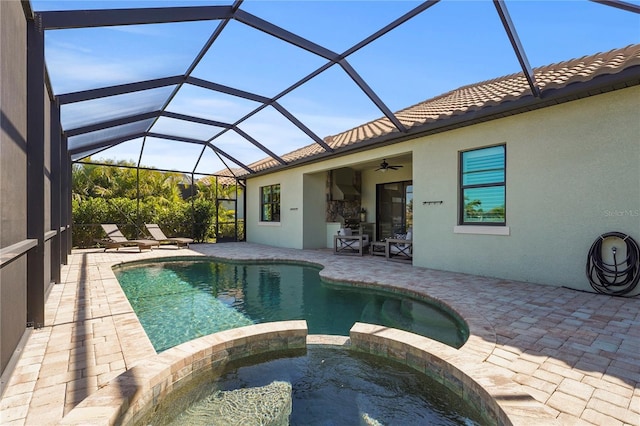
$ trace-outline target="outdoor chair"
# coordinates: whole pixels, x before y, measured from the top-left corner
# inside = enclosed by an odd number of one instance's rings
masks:
[[[355,255],[362,256],[366,248],[369,247],[369,237],[367,234],[359,235],[352,235],[351,229],[347,228],[343,228],[338,231],[338,235],[334,235],[334,254]]]
[[[146,228],[154,240],[161,242],[176,243],[178,248],[185,247],[189,248],[189,244],[193,243],[193,239],[184,237],[172,237],[170,238],[166,236],[157,224],[145,224]]]
[[[95,242],[105,247],[104,249],[105,253],[107,249],[114,248],[118,250],[119,248],[137,246],[140,252],[144,249],[152,250],[152,246],[160,246],[159,242],[154,240],[142,239],[130,240],[126,238],[115,224],[103,224],[101,225],[107,236],[107,238],[101,239],[94,239]]]
[[[389,238],[385,240],[385,255],[388,260],[395,260],[412,261],[413,254],[412,231],[410,227],[404,238]]]

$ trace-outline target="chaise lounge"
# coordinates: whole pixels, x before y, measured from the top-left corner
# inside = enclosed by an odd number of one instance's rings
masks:
[[[115,224],[103,224],[101,225],[107,236],[107,238],[101,239],[94,239],[95,242],[105,247],[104,249],[105,253],[107,249],[114,248],[117,250],[123,247],[130,247],[137,246],[140,252],[144,249],[152,250],[153,245],[159,247],[160,243],[154,240],[142,239],[130,240],[126,238]]]
[[[189,248],[189,244],[193,243],[193,239],[184,237],[172,237],[168,238],[163,232],[157,224],[145,224],[146,228],[154,240],[156,240],[161,243],[164,242],[172,243],[176,243],[178,248],[184,247]]]

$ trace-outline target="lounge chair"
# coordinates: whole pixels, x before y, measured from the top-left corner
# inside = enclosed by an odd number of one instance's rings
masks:
[[[152,246],[159,246],[160,242],[153,240],[143,239],[129,240],[122,234],[117,225],[113,224],[103,224],[101,225],[108,237],[104,239],[95,239],[94,241],[99,244],[105,246],[104,251],[111,248],[120,249],[118,248],[137,246],[140,252],[144,249],[152,250]]]
[[[412,228],[409,228],[405,237],[403,238],[389,238],[385,240],[385,255],[388,260],[399,260],[412,261],[413,253],[412,232]]]
[[[357,235],[352,235],[351,229],[347,228],[343,228],[338,231],[338,235],[334,235],[334,254],[358,255],[362,256],[366,248],[370,246],[369,237],[367,234]]]
[[[189,248],[189,244],[193,243],[193,239],[184,237],[176,237],[168,238],[163,232],[157,224],[145,224],[148,231],[151,234],[152,238],[160,242],[177,243],[178,248],[183,247]]]

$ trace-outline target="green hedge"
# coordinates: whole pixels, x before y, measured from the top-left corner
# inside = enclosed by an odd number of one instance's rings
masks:
[[[114,198],[108,199],[91,197],[80,200],[74,199],[72,204],[73,212],[73,247],[91,247],[96,245],[94,240],[104,238],[104,232],[99,225],[105,223],[114,223],[118,225],[125,236],[130,239],[147,237],[144,223],[157,223],[168,237],[175,236],[191,237],[197,242],[204,242],[215,239],[215,202],[204,199],[196,199],[192,205],[191,201],[178,201],[170,204],[159,202],[152,198],[140,201],[139,214],[136,200],[127,198]]]

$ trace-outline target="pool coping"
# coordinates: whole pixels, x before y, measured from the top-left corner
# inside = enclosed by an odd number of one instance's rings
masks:
[[[227,330],[205,336],[186,342],[147,359],[142,363],[122,373],[76,406],[60,421],[59,425],[97,425],[132,424],[148,415],[173,391],[182,387],[199,374],[205,371],[224,367],[228,362],[250,356],[276,351],[300,349],[306,348],[307,327],[305,321],[297,320],[259,324]]]
[[[478,361],[460,355],[456,349],[430,339],[400,330],[357,322],[350,331],[350,337],[336,336],[308,335],[305,320],[293,320],[258,324],[224,331],[201,337],[179,345],[147,359],[142,363],[122,373],[76,406],[60,421],[60,425],[93,425],[134,424],[154,411],[172,391],[182,388],[205,371],[221,371],[228,362],[255,355],[276,351],[303,349],[311,345],[340,346],[400,362],[438,381],[471,405],[492,424],[504,425],[523,424],[557,424],[556,419],[539,403],[497,372],[488,373],[486,368],[468,370],[468,363]]]

